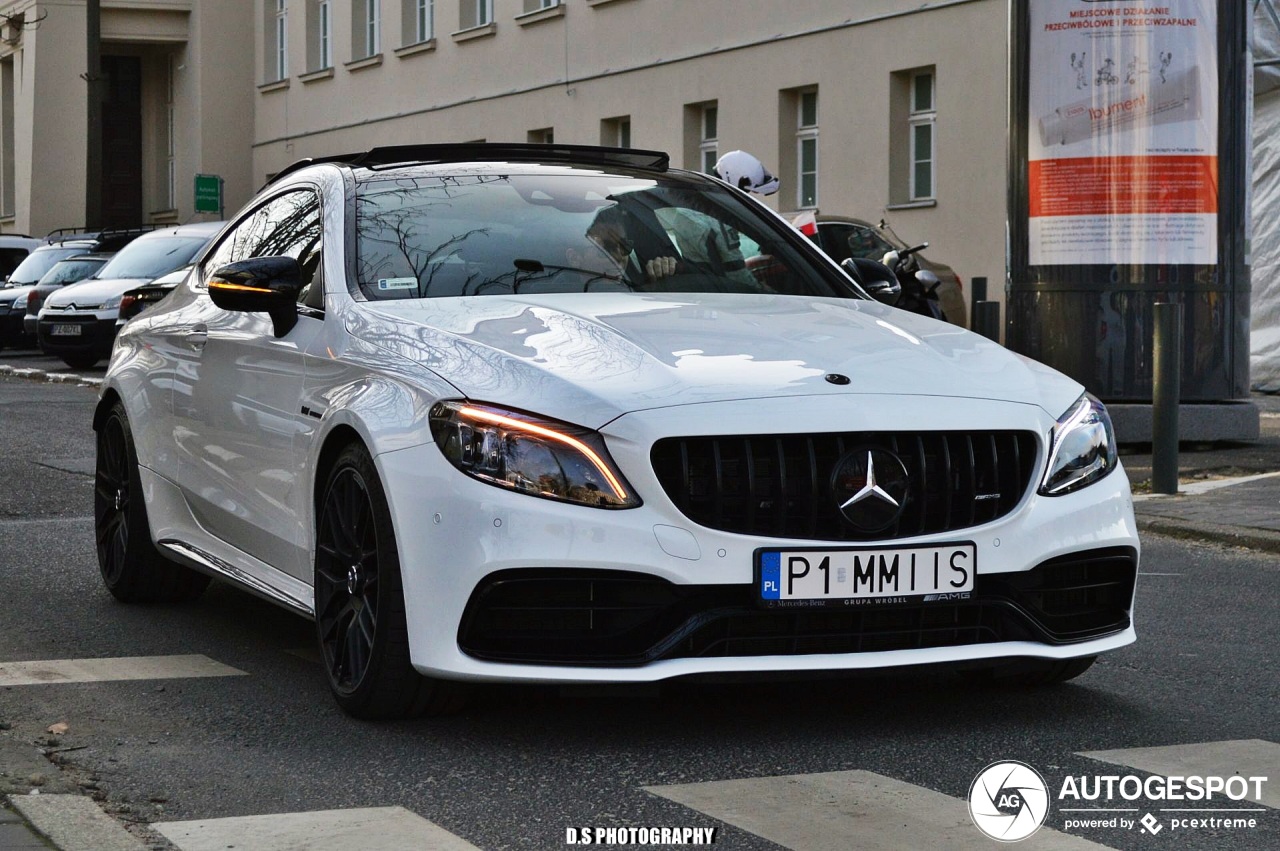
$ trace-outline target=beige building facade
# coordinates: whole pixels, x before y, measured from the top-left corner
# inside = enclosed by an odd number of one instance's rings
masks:
[[[929,257],[952,265],[965,281],[986,275],[999,298],[1005,263],[1007,1],[1001,0],[580,0],[103,0],[104,52],[142,59],[140,183],[144,218],[186,220],[193,216],[192,178],[200,172],[224,177],[228,216],[269,176],[297,159],[395,144],[489,140],[623,145],[669,151],[674,165],[703,170],[723,152],[741,148],[759,155],[782,179],[782,188],[769,202],[783,213],[801,210],[887,221],[906,241],[930,241]],[[0,2],[0,15],[48,16],[0,45],[0,65],[18,80],[5,100],[3,158],[14,166],[0,228],[38,233],[83,216],[84,4],[79,0]]]
[[[86,136],[86,5],[84,0],[12,0],[0,3],[0,231],[43,235],[54,228],[194,221],[194,174],[219,174],[225,181],[227,197],[242,202],[252,192],[249,152],[252,140],[254,87],[245,48],[256,0],[101,0],[103,123],[103,222],[85,222]]]

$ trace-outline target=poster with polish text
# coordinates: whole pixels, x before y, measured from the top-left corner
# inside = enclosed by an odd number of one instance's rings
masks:
[[[1029,150],[1029,265],[1217,265],[1218,159],[1218,84],[1216,0],[1169,0],[1140,4],[1131,0],[1033,0],[1030,6]]]

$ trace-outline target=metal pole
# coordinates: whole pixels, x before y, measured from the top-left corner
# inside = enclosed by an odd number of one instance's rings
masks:
[[[976,301],[973,306],[972,330],[995,342],[1000,343],[1000,304],[995,301]]]
[[[86,71],[84,75],[87,84],[86,133],[85,225],[88,229],[102,227],[102,130],[101,29],[100,0],[86,0]]]
[[[1178,453],[1180,384],[1182,353],[1183,306],[1179,303],[1155,303],[1154,308],[1154,346],[1152,428],[1152,488],[1154,493],[1173,494],[1178,493]]]
[[[976,326],[973,315],[977,304],[987,300],[987,293],[988,279],[984,276],[976,276],[971,280],[970,287],[970,294],[971,330],[976,330]]]

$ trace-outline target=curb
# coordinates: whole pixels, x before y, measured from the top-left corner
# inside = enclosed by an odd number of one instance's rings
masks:
[[[9,376],[22,379],[49,383],[70,384],[86,387],[97,388],[103,383],[101,378],[89,377],[71,373],[51,372],[35,368],[26,368],[16,367],[6,364],[0,364],[0,376]]]
[[[1170,518],[1161,516],[1136,516],[1136,524],[1140,532],[1185,540],[1217,543],[1229,546],[1280,554],[1280,532],[1254,528],[1204,523]]]
[[[10,795],[7,801],[27,822],[34,831],[62,851],[146,851],[146,846],[100,808],[92,799],[79,795]]]

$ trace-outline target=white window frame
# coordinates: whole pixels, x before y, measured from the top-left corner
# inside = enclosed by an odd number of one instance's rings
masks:
[[[434,38],[434,0],[414,0],[414,27],[415,43],[424,43]]]
[[[563,0],[524,0],[523,9],[525,13],[530,13],[556,7],[562,4]]]
[[[272,81],[285,80],[288,76],[288,39],[287,16],[287,0],[273,0],[274,6],[272,17],[272,44],[273,74]]]
[[[710,174],[714,173],[714,166],[718,158],[718,104],[705,104],[700,111],[700,127],[699,156],[700,166],[703,172]]]
[[[818,188],[818,177],[820,170],[818,142],[819,130],[819,113],[818,90],[812,89],[796,93],[796,146],[795,150],[796,196],[797,209],[816,209],[819,203]],[[804,105],[807,96],[814,97],[814,119],[812,124],[805,124]],[[811,171],[804,170],[804,152],[807,145],[812,145],[813,167]],[[811,175],[813,184],[812,199],[807,202],[804,196],[805,178]]]
[[[325,70],[333,67],[332,36],[332,0],[318,0],[316,8],[317,18],[317,27],[316,31],[317,41],[317,55],[318,67],[314,70]]]
[[[362,58],[375,56],[381,52],[381,5],[380,0],[364,0],[362,24],[364,47],[364,54]]]
[[[493,11],[492,0],[474,0],[475,4],[475,27],[485,26],[493,22]]]
[[[908,196],[911,202],[932,200],[936,198],[937,180],[936,152],[937,148],[936,131],[936,74],[932,69],[913,73],[910,78],[908,131],[909,141]],[[918,79],[926,76],[931,79],[928,109],[919,109],[916,98]],[[929,164],[930,183],[927,193],[917,186],[917,167],[925,162]],[[917,149],[917,128],[923,126],[929,127],[929,147],[927,151],[922,152]]]

